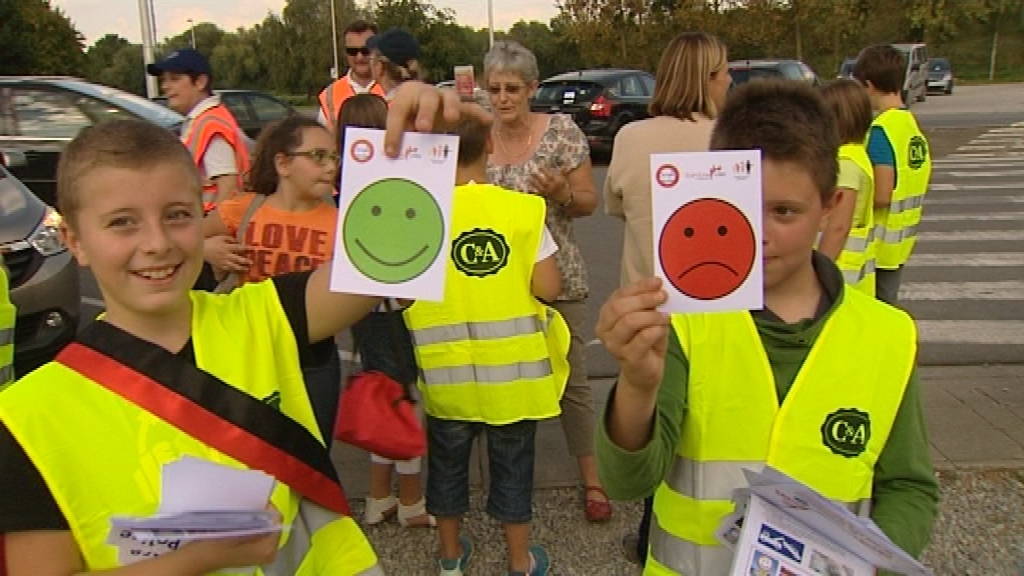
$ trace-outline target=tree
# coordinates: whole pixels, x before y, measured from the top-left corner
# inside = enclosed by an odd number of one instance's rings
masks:
[[[86,70],[87,78],[95,80],[101,77],[104,71],[111,68],[118,53],[125,47],[131,45],[128,40],[116,34],[108,34],[95,41],[93,45],[86,51]]]
[[[207,22],[202,22],[172,37],[164,39],[159,48],[158,58],[162,55],[167,55],[176,50],[192,47],[192,33],[194,29],[196,43],[195,49],[209,58],[227,33],[214,24]]]
[[[225,34],[210,57],[210,63],[216,75],[216,87],[235,88],[258,88],[262,83],[262,67],[258,56],[257,33],[253,31],[248,31],[240,28],[235,34]]]
[[[49,0],[2,0],[0,10],[0,59],[0,72],[11,74],[63,74],[76,75],[84,72],[85,60],[83,50],[84,38],[60,8],[53,7]]]

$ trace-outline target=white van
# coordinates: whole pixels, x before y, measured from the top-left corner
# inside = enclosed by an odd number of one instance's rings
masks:
[[[904,54],[906,65],[904,86],[902,94],[905,104],[909,108],[913,102],[925,102],[927,95],[928,69],[929,54],[925,43],[898,43],[892,45]]]

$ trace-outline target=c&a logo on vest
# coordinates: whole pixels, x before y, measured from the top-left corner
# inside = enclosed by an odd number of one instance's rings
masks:
[[[507,265],[510,252],[510,248],[503,235],[491,229],[484,229],[476,228],[461,234],[453,243],[451,253],[452,260],[458,270],[468,276],[482,277],[498,273],[503,268]]]
[[[869,414],[852,408],[847,409],[840,409],[828,415],[821,427],[822,439],[823,443],[835,454],[849,458],[856,457],[864,451],[871,435],[871,427]]]

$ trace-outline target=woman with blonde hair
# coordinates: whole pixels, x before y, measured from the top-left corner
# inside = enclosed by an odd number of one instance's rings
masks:
[[[718,111],[723,106],[731,84],[726,46],[716,37],[702,32],[685,32],[672,39],[663,51],[658,66],[654,94],[648,108],[650,118],[630,123],[622,127],[615,137],[612,155],[604,185],[605,210],[609,214],[625,220],[620,285],[625,286],[654,275],[650,161],[650,154],[705,151],[709,149],[711,134]],[[644,514],[637,534],[627,533],[622,542],[624,553],[632,561],[643,564],[646,558],[652,499],[644,500]]]

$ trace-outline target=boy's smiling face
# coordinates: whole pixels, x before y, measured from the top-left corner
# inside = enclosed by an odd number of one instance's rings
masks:
[[[198,275],[203,262],[203,241],[201,193],[195,186],[196,179],[186,172],[192,167],[172,162],[165,162],[141,169],[103,166],[89,171],[81,177],[77,187],[79,209],[64,230],[67,243],[80,265],[90,267],[101,289],[109,320],[116,323],[133,323],[183,312],[190,313],[188,294]]]
[[[818,235],[824,226],[835,200],[833,195],[827,204],[822,202],[821,195],[809,172],[796,163],[774,161],[765,157],[763,164],[763,255],[765,292],[781,287],[790,279],[798,277],[800,268],[811,265],[811,254]]]

